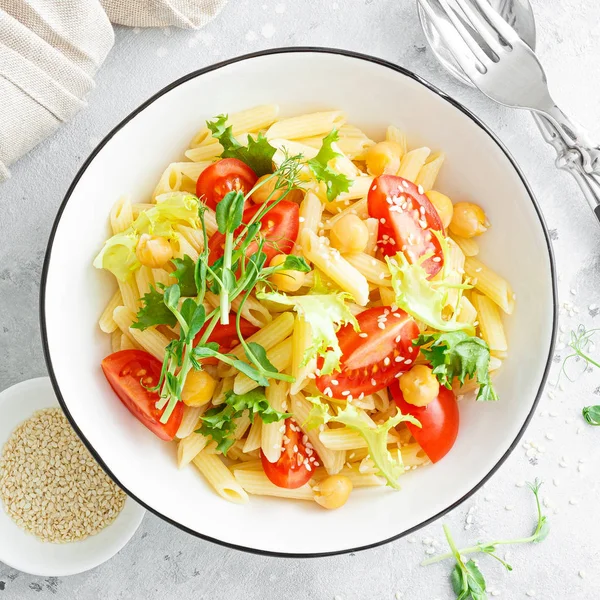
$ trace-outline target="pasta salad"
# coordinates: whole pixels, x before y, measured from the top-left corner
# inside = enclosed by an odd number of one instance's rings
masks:
[[[512,314],[515,299],[508,282],[479,260],[477,238],[490,226],[483,209],[474,203],[453,201],[433,188],[445,156],[426,147],[408,149],[405,133],[389,125],[383,141],[374,142],[338,109],[280,119],[277,105],[266,105],[207,121],[184,154],[189,161],[170,164],[146,204],[121,197],[110,212],[111,234],[93,264],[114,274],[118,288],[100,318],[100,329],[111,336],[113,352],[101,363],[108,382],[129,411],[162,440],[176,442],[178,467],[193,464],[221,497],[244,504],[251,494],[314,501],[329,510],[343,506],[354,488],[386,485],[398,490],[402,473],[442,459],[451,449],[460,430],[457,398],[474,391],[478,401],[497,401],[492,379],[508,352],[501,313]]]

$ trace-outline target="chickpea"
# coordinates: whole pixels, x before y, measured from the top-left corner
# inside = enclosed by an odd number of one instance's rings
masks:
[[[192,370],[187,375],[181,396],[183,401],[187,406],[196,407],[205,405],[211,400],[216,386],[217,381],[205,371],[200,371]]]
[[[160,268],[167,264],[171,259],[173,255],[173,251],[169,242],[166,238],[158,236],[152,236],[148,234],[142,234],[137,244],[136,253],[137,257],[141,264],[151,268]]]
[[[416,406],[426,406],[438,396],[439,392],[439,383],[432,371],[432,369],[425,365],[415,365],[407,372],[400,377],[399,384],[401,390],[405,401]]]
[[[353,252],[363,252],[369,240],[369,231],[365,223],[356,214],[348,214],[335,222],[331,230],[330,235],[331,245],[342,253]]]
[[[465,202],[461,202],[454,205],[454,213],[449,228],[451,232],[458,236],[469,238],[483,234],[489,228],[490,224],[482,208],[476,204]]]
[[[428,190],[426,195],[438,213],[443,224],[444,228],[448,228],[452,219],[454,208],[452,203],[449,197],[434,190]]]
[[[255,185],[257,185],[270,178],[266,183],[262,185],[253,193],[251,197],[254,203],[258,204],[262,204],[268,200],[270,195],[273,194],[269,201],[275,201],[280,199],[286,191],[285,187],[279,189],[277,192],[273,193],[278,180],[278,178],[270,175],[262,175],[257,181]],[[298,189],[292,189],[289,193],[285,195],[285,200],[299,202],[302,198],[302,191]]]
[[[294,292],[299,290],[303,286],[305,277],[304,272],[295,270],[281,270],[271,275],[270,282],[277,286],[280,291],[289,292]],[[270,263],[270,267],[280,266],[286,261],[286,254],[281,254],[274,256]]]
[[[339,508],[345,504],[353,488],[352,482],[347,476],[341,475],[334,475],[328,477],[319,483],[315,490],[315,501],[321,506],[327,509],[335,509]]]
[[[383,141],[372,146],[367,150],[365,158],[367,169],[370,174],[377,176],[384,174],[396,174],[400,166],[400,162],[402,153],[402,148],[398,143],[391,141]]]

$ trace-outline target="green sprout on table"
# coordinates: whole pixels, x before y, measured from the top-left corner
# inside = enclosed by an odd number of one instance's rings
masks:
[[[424,566],[448,559],[454,558],[455,564],[450,576],[452,586],[458,600],[487,600],[485,579],[474,559],[465,560],[466,555],[482,553],[492,557],[501,563],[508,571],[512,571],[512,566],[496,554],[498,546],[534,543],[538,543],[544,540],[549,532],[549,524],[546,516],[542,512],[539,496],[539,490],[542,484],[537,478],[533,483],[527,483],[535,497],[537,512],[537,523],[533,532],[530,536],[522,538],[505,540],[496,540],[485,543],[479,543],[470,547],[458,549],[447,525],[442,526],[451,551],[426,560],[420,563]]]

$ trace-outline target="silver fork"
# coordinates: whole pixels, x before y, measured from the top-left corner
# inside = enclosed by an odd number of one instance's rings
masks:
[[[575,150],[581,158],[580,173],[591,175],[595,181],[591,181],[590,185],[598,187],[600,181],[600,148],[589,140],[587,133],[578,125],[572,122],[556,104],[549,93],[546,75],[535,53],[485,0],[472,0],[472,5],[466,0],[418,0],[461,67],[476,86],[491,99],[506,106],[526,109],[543,116],[551,122],[566,145]],[[597,212],[600,200],[596,199],[594,208]],[[574,154],[568,159],[573,162]]]

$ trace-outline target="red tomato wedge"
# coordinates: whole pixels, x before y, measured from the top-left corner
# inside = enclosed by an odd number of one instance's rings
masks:
[[[415,263],[423,255],[431,253],[430,257],[421,264],[431,279],[443,267],[443,253],[438,239],[432,233],[432,229],[444,233],[443,224],[435,208],[425,194],[419,192],[418,187],[408,180],[392,175],[383,175],[374,179],[368,194],[368,211],[370,216],[379,220],[378,246],[384,255],[391,256],[402,250],[410,262]]]
[[[412,344],[412,340],[419,336],[419,330],[417,324],[407,313],[399,309],[392,312],[391,307],[374,307],[361,312],[357,317],[360,333],[355,331],[351,325],[344,326],[336,335],[342,352],[340,371],[318,377],[315,382],[320,391],[331,397],[339,399],[348,399],[348,394],[355,399],[361,394],[371,394],[388,386],[398,374],[409,369],[417,353]]]
[[[159,399],[158,393],[148,391],[144,386],[152,387],[157,385],[161,374],[162,363],[150,354],[140,350],[131,349],[117,352],[110,355],[102,361],[101,366],[108,381],[114,391],[129,411],[151,431],[160,438],[167,441],[173,440],[182,420],[184,409],[183,402],[178,402],[167,423],[163,425],[160,421],[163,410],[156,409],[156,403]]]
[[[459,424],[459,412],[455,394],[450,390],[440,385],[439,396],[425,407],[420,407],[407,403],[404,399],[397,380],[390,387],[390,391],[398,407],[403,414],[410,414],[420,421],[422,429],[410,423],[406,423],[412,435],[433,463],[437,462],[447,454],[454,444],[458,434]]]
[[[252,189],[258,178],[254,171],[247,165],[238,159],[232,158],[226,158],[218,161],[206,168],[200,175],[196,184],[196,194],[199,198],[203,197],[205,202],[208,207],[214,210],[218,202],[229,192],[241,190],[245,195]]]
[[[303,434],[300,428],[293,419],[287,419],[285,423],[286,429],[283,440],[283,450],[279,459],[276,463],[270,463],[261,451],[261,459],[264,472],[272,483],[279,487],[293,489],[300,487],[305,484],[311,479],[314,470],[320,464],[318,455],[311,446],[302,442]]]
[[[219,344],[219,351],[223,353],[227,353],[233,349],[239,342],[236,327],[236,314],[231,311],[228,325],[223,325],[219,321],[208,337],[207,342],[215,342]],[[259,328],[253,325],[242,317],[240,320],[240,331],[245,339],[257,332]],[[195,337],[194,345],[197,345],[206,331],[207,322]],[[218,364],[218,359],[213,357],[201,359],[201,364]]]
[[[299,224],[299,206],[291,201],[281,200],[261,218],[261,233],[267,241],[262,248],[267,257],[266,264],[277,254],[289,254],[292,250],[298,234]],[[225,240],[225,235],[217,231],[211,237],[209,241],[209,263],[213,263],[223,255]],[[245,210],[243,218],[243,222],[247,224],[264,205],[257,205]],[[246,250],[246,256],[251,256],[257,252],[258,247],[256,242],[252,242]],[[242,231],[241,227],[235,232],[236,236]]]

